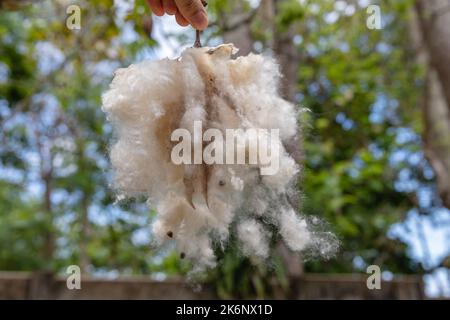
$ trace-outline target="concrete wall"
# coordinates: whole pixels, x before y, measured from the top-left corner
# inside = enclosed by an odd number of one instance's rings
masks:
[[[62,277],[56,277],[48,273],[30,273],[0,272],[0,299],[213,299],[217,298],[209,286],[188,284],[181,279],[174,279],[162,281],[151,280],[147,277],[124,277],[112,280],[81,277],[81,290],[69,290],[66,285],[66,279]],[[294,294],[287,297],[297,299],[424,299],[422,277],[416,276],[400,277],[388,282],[382,282],[380,290],[369,290],[366,286],[366,275],[345,275],[307,274],[302,277],[291,281]],[[275,296],[279,298],[285,298],[281,292]]]

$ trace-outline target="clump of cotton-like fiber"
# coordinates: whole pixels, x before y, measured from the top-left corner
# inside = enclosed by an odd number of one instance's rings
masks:
[[[110,157],[114,174],[113,185],[121,197],[144,195],[151,207],[157,210],[157,218],[152,227],[154,237],[159,244],[174,240],[181,257],[190,259],[198,270],[215,266],[214,246],[225,247],[231,232],[236,233],[244,255],[266,259],[270,254],[270,244],[274,230],[279,233],[286,244],[293,251],[313,250],[320,251],[336,246],[324,244],[334,241],[331,236],[326,239],[312,229],[304,218],[294,209],[296,183],[300,168],[286,147],[298,136],[297,108],[278,94],[280,74],[278,64],[271,58],[252,54],[234,59],[232,57],[236,50],[232,44],[210,48],[191,48],[184,51],[178,60],[146,61],[117,70],[109,89],[103,96],[103,109],[115,130],[115,140],[110,150]]]

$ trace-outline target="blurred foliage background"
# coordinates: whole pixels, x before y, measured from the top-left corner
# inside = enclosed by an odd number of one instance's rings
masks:
[[[328,261],[318,260],[305,254],[302,260],[280,248],[268,263],[261,265],[242,257],[232,240],[226,252],[219,252],[221,264],[204,277],[213,284],[221,297],[270,297],[273,279],[284,288],[289,288],[289,278],[303,272],[332,273],[364,273],[368,265],[377,264],[382,268],[384,278],[389,279],[396,274],[424,274],[429,295],[450,295],[450,200],[450,101],[444,92],[450,92],[447,80],[450,55],[438,52],[450,47],[450,5],[449,1],[393,0],[382,1],[280,0],[209,0],[210,27],[201,35],[204,46],[234,41],[244,55],[250,51],[277,56],[285,76],[282,90],[285,96],[303,108],[300,119],[303,132],[302,155],[303,175],[299,187],[302,193],[302,213],[321,217],[342,242],[337,256]],[[0,270],[50,270],[62,273],[68,265],[79,264],[83,272],[98,276],[145,274],[158,279],[187,273],[191,268],[168,247],[155,250],[149,226],[157,213],[149,210],[142,199],[116,200],[109,187],[110,173],[107,152],[112,132],[101,109],[101,94],[107,88],[115,69],[144,59],[175,58],[183,48],[193,45],[194,30],[176,26],[173,17],[153,18],[144,0],[2,1],[0,20]],[[374,4],[380,7],[382,29],[369,29],[367,7]],[[77,5],[81,10],[80,30],[66,27],[69,5]]]

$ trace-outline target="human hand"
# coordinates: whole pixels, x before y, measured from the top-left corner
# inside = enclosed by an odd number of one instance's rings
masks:
[[[182,26],[192,25],[192,27],[198,30],[202,30],[206,28],[208,24],[208,20],[206,11],[202,2],[202,0],[147,0],[151,8],[152,12],[158,16],[162,16],[166,13],[170,15],[174,15],[177,23]]]

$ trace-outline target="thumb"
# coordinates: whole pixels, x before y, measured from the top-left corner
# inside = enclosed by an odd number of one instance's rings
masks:
[[[195,29],[202,30],[206,28],[208,24],[208,20],[206,11],[203,5],[201,0],[175,0],[175,2],[179,11],[184,17]]]

